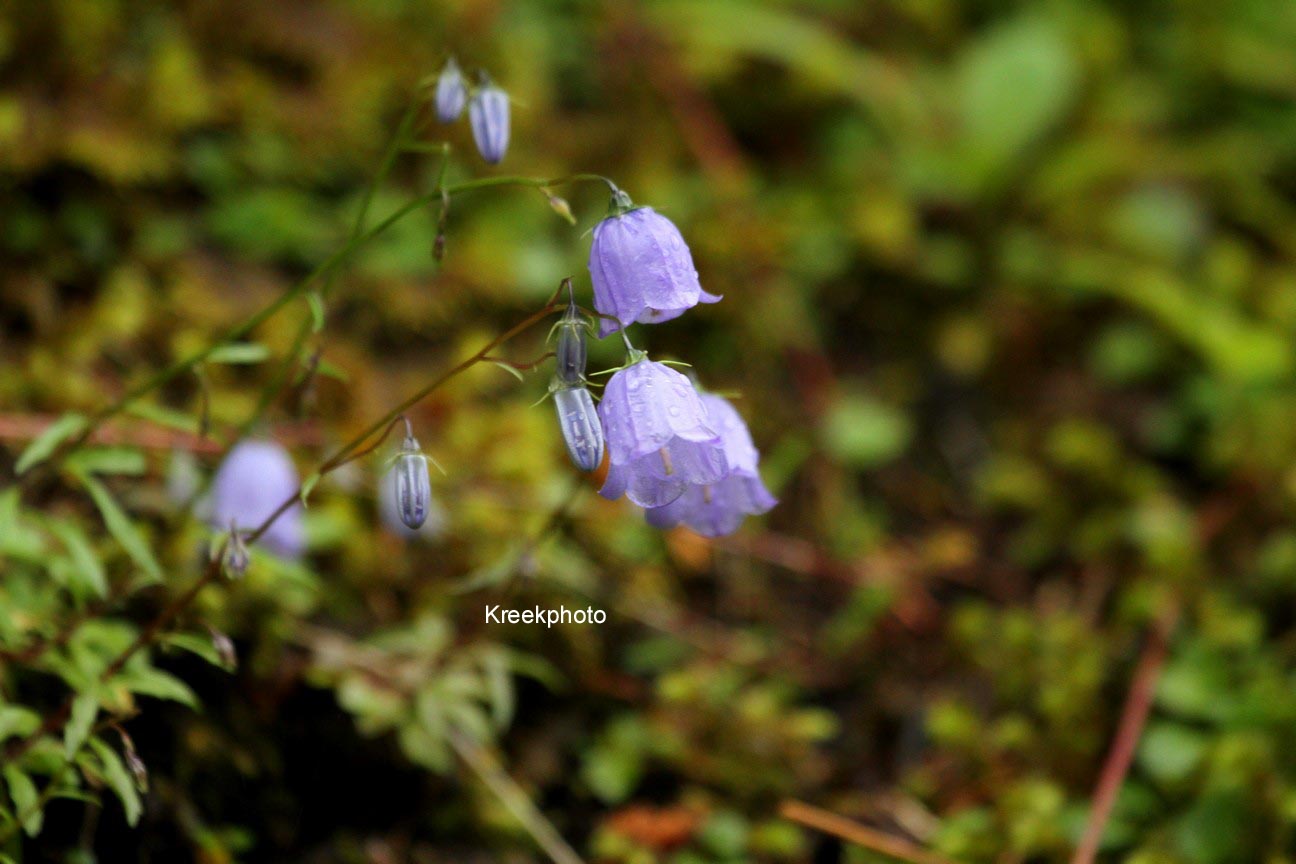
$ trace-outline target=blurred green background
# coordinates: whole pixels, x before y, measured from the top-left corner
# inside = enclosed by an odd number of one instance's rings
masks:
[[[41,832],[4,850],[21,861],[539,861],[533,840],[446,741],[454,727],[492,754],[583,858],[610,863],[887,860],[778,818],[779,802],[798,797],[963,863],[1069,861],[1140,654],[1159,625],[1171,634],[1148,720],[1104,838],[1101,860],[1203,864],[1296,861],[1296,2],[650,0],[646,2],[13,0],[0,11],[0,488],[14,480],[13,460],[44,422],[69,409],[91,412],[269,302],[340,246],[407,100],[452,51],[467,69],[484,68],[513,96],[513,145],[497,170],[477,158],[466,126],[419,119],[422,140],[452,143],[451,178],[600,172],[674,220],[690,243],[705,288],[726,299],[632,335],[642,348],[691,363],[707,387],[737,392],[780,506],[722,542],[650,530],[628,504],[604,502],[567,466],[540,371],[521,383],[493,367],[474,369],[414,412],[447,522],[441,536],[413,544],[384,532],[376,516],[377,456],[324,481],[307,512],[313,552],[300,567],[258,558],[245,582],[207,591],[179,628],[201,649],[209,626],[230,637],[241,661],[232,674],[179,651],[157,650],[150,661],[184,689],[145,688],[127,728],[151,777],[136,828],[126,827],[120,802],[53,801]],[[271,359],[180,377],[111,429],[146,458],[104,481],[165,569],[165,585],[129,593],[133,566],[74,483],[56,472],[0,506],[0,719],[45,713],[67,693],[56,659],[121,643],[197,574],[204,528],[165,492],[209,471],[269,384],[309,309],[297,302],[254,332]],[[307,342],[327,371],[273,404],[265,431],[290,446],[304,475],[334,445],[540,304],[568,274],[588,303],[587,232],[606,211],[606,190],[563,186],[579,224],[567,226],[532,189],[484,190],[452,203],[442,266],[432,258],[436,212],[418,212],[363,250],[336,280],[324,331]],[[484,604],[604,607],[611,623],[598,627],[483,626]],[[103,583],[79,584],[28,529],[48,518],[83,526]],[[437,159],[410,153],[375,197],[375,218],[435,186]],[[543,326],[503,351],[520,362],[543,352]],[[20,648],[67,631],[74,635],[27,664]],[[621,362],[612,338],[591,349],[593,369]],[[195,430],[206,400],[213,430],[206,442],[170,429]]]

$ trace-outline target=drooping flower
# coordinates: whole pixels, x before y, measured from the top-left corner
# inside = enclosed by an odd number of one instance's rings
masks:
[[[603,422],[610,458],[608,476],[600,493],[611,500],[624,495],[642,507],[660,507],[678,498],[689,486],[717,483],[728,470],[720,437],[707,420],[706,410],[688,378],[664,365],[642,357],[614,375],[608,383],[598,409]]]
[[[721,396],[705,393],[700,396],[707,412],[708,421],[721,438],[729,472],[716,483],[692,485],[671,503],[645,510],[647,521],[656,527],[664,528],[683,523],[703,536],[716,537],[730,534],[738,528],[746,516],[764,513],[778,503],[764,485],[758,471],[759,456],[745,422],[729,402]]]
[[[286,451],[274,442],[262,440],[245,440],[236,445],[228,454],[214,477],[208,519],[213,528],[220,531],[235,530],[246,533],[256,529],[299,490],[299,481],[296,469]],[[300,503],[295,503],[277,517],[260,539],[258,543],[281,558],[295,559],[303,552],[304,542]]]
[[[601,423],[588,389],[582,385],[560,387],[552,392],[558,419],[571,462],[579,469],[588,472],[597,469],[603,459],[605,442]]]
[[[438,119],[443,123],[450,123],[458,119],[462,112],[467,99],[467,89],[461,72],[453,57],[448,59],[437,80],[435,94],[435,109]]]
[[[625,193],[619,190],[613,196],[613,213],[595,227],[588,266],[593,284],[596,310],[626,323],[657,323],[675,318],[699,303],[717,303],[721,298],[702,289],[689,249],[675,224],[649,207],[634,207]],[[604,317],[600,322],[600,338],[620,329],[615,321]]]
[[[395,487],[394,492],[397,512],[402,523],[410,529],[419,529],[428,516],[431,497],[430,476],[426,457],[422,453],[417,441],[413,436],[408,420],[406,420],[407,434],[392,469],[395,475]]]
[[[469,106],[469,117],[475,143],[482,158],[490,164],[497,164],[503,159],[508,147],[510,130],[509,99],[505,92],[492,84],[484,83],[471,99]]]

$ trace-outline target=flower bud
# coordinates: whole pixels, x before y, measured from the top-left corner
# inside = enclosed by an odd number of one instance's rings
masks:
[[[586,323],[581,317],[578,308],[573,302],[555,327],[557,334],[555,353],[555,369],[556,383],[561,387],[570,387],[584,384],[587,359],[587,349],[586,345],[587,327]]]
[[[553,394],[558,419],[571,461],[579,469],[586,472],[596,470],[602,462],[604,450],[603,429],[589,391],[583,385],[556,389]]]
[[[443,123],[451,123],[461,115],[467,98],[466,86],[457,62],[449,57],[437,80],[435,94],[435,108],[438,119]]]
[[[395,494],[398,514],[403,524],[412,530],[421,527],[429,514],[431,494],[429,470],[426,457],[421,453],[417,440],[407,434],[393,469],[396,477]]]
[[[475,142],[482,159],[491,164],[497,164],[504,158],[509,142],[510,123],[508,95],[501,89],[487,82],[474,95],[469,106],[469,116]]]
[[[229,538],[222,564],[227,577],[233,579],[239,579],[244,576],[249,565],[250,556],[242,535],[237,529],[233,522],[231,522]]]

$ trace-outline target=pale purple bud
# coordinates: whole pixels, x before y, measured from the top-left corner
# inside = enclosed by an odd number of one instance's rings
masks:
[[[744,420],[728,401],[716,394],[702,394],[701,399],[707,411],[708,420],[721,436],[729,472],[717,482],[690,486],[680,497],[665,505],[645,510],[648,523],[661,528],[684,524],[700,534],[711,537],[727,535],[736,530],[746,516],[764,513],[778,503],[764,485],[758,472],[759,456]]]
[[[434,540],[443,535],[448,524],[448,517],[444,509],[434,496],[428,498],[426,507],[427,513],[425,520],[419,528],[411,529],[406,525],[401,516],[397,491],[398,470],[394,462],[390,469],[384,474],[378,496],[378,507],[382,524],[391,532],[407,539]]]
[[[469,117],[475,143],[482,158],[490,164],[497,164],[503,159],[508,147],[510,130],[509,101],[508,95],[501,89],[491,84],[485,84],[474,94],[469,105]]]
[[[595,470],[601,464],[604,453],[604,439],[602,426],[589,392],[584,386],[562,387],[554,391],[553,396],[558,419],[571,461],[579,469],[587,472]]]
[[[708,423],[706,411],[690,380],[665,365],[643,359],[616,373],[608,383],[599,407],[610,457],[609,473],[600,494],[614,499],[624,494],[641,507],[659,507],[676,499],[691,485],[714,483],[727,473],[725,454],[719,436]]]
[[[431,497],[430,476],[426,457],[421,452],[417,441],[411,435],[407,435],[393,467],[395,478],[395,496],[398,514],[403,524],[410,529],[419,529],[428,517]]]
[[[595,226],[588,267],[592,278],[596,311],[618,319],[627,326],[632,323],[657,323],[675,318],[700,302],[715,303],[722,298],[703,291],[690,252],[675,224],[649,207],[633,208],[626,194],[618,190],[613,199],[613,213]],[[619,329],[617,322],[604,317],[599,324],[601,338]]]
[[[454,58],[449,58],[437,79],[435,95],[435,108],[438,119],[443,123],[450,123],[458,119],[462,112],[467,98],[467,88],[461,72]]]
[[[585,382],[585,373],[587,362],[587,351],[586,342],[588,327],[586,322],[581,316],[578,308],[573,301],[555,327],[557,335],[555,350],[555,378],[558,385],[567,387],[580,385]]]
[[[299,481],[297,472],[287,452],[279,444],[264,440],[245,440],[236,445],[225,458],[213,480],[209,524],[220,530],[232,529],[246,533],[254,530],[275,513],[282,504],[299,493]],[[260,543],[271,552],[284,558],[295,559],[302,554],[304,543],[300,503],[294,503],[275,519],[260,538]]]

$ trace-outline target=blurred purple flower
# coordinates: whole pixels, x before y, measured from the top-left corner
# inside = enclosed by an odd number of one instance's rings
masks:
[[[260,440],[245,440],[236,445],[228,454],[218,470],[213,481],[209,522],[217,531],[227,531],[233,526],[245,533],[254,530],[299,490],[299,481],[296,469],[286,451],[275,442]],[[304,545],[300,503],[295,503],[274,521],[258,542],[277,556],[294,560],[301,555]]]
[[[438,119],[443,123],[451,123],[461,115],[467,98],[467,89],[461,72],[454,58],[449,57],[437,80],[435,94],[435,109]]]
[[[484,84],[473,97],[469,105],[469,116],[475,142],[482,159],[491,164],[498,164],[504,157],[509,143],[510,123],[508,95],[501,89],[491,84]]]
[[[701,394],[701,399],[706,409],[709,423],[720,435],[729,472],[716,483],[693,485],[671,503],[646,510],[647,521],[656,527],[665,528],[683,523],[703,536],[716,537],[730,534],[739,527],[745,516],[765,513],[778,502],[765,487],[758,472],[759,456],[744,420],[728,401],[716,394]]]
[[[691,485],[716,483],[728,470],[720,438],[707,421],[706,410],[689,379],[663,364],[641,359],[611,377],[597,410],[602,420],[610,458],[609,472],[600,494],[612,500],[624,495],[642,507],[659,507],[676,499]]]
[[[627,195],[618,190],[613,200],[614,215],[608,216],[595,227],[588,266],[593,284],[596,310],[605,315],[613,316],[628,326],[632,322],[657,323],[677,317],[700,302],[715,303],[722,298],[703,291],[690,252],[675,224],[649,207],[633,208]],[[602,317],[599,326],[601,338],[619,329],[615,321]]]

